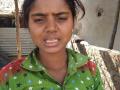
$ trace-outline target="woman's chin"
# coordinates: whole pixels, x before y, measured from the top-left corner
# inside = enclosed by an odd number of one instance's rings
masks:
[[[44,48],[43,51],[47,53],[52,54],[58,53],[65,50],[65,48],[57,47],[46,47],[48,48]]]

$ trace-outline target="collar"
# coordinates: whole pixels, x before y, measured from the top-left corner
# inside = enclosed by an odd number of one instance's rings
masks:
[[[86,64],[89,58],[88,57],[74,51],[70,49],[67,49],[68,59],[68,73],[72,74],[78,70],[76,69]],[[36,53],[37,53],[36,49],[34,50],[28,55],[26,59],[21,65],[24,69],[28,69],[27,70],[36,72],[39,71],[45,71],[45,69],[43,65],[38,61]]]
[[[89,58],[89,57],[82,54],[69,49],[67,50],[68,52],[68,72],[69,74],[73,74],[79,70],[77,69],[83,66],[88,62]]]
[[[25,61],[21,64],[21,68],[22,66],[23,68],[28,70],[31,71],[36,71],[34,72],[40,71],[44,71],[45,69],[42,64],[38,61],[37,56],[37,49],[34,49],[27,57]]]

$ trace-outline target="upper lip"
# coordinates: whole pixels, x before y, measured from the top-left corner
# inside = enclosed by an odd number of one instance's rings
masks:
[[[44,41],[49,40],[60,40],[60,37],[52,35],[48,35],[45,39],[44,37]]]

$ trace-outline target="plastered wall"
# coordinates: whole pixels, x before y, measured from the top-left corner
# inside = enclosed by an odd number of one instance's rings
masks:
[[[114,26],[115,20],[115,15],[117,10],[118,0],[81,0],[83,3],[85,7],[86,11],[85,17],[81,20],[78,19],[77,26],[77,32],[79,32],[79,36],[87,41],[91,44],[97,45],[98,46],[107,48],[109,47],[109,43],[111,38],[112,31]],[[119,20],[119,24],[117,33],[115,41],[114,49],[120,50],[120,40],[119,42],[120,38],[120,18]]]

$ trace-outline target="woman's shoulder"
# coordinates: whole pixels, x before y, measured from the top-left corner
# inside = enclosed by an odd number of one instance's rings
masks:
[[[85,71],[83,70],[89,69],[89,70],[94,77],[96,75],[96,71],[97,67],[95,63],[91,60],[88,60],[86,64],[80,67],[79,69]]]
[[[25,60],[25,57],[21,57],[23,58],[13,60],[13,61],[4,66],[0,71],[0,83],[2,83],[6,82],[9,78],[10,77],[11,77],[18,72],[19,72],[23,69],[20,67],[21,63]]]
[[[81,63],[79,64],[80,66],[79,65],[78,69],[83,70],[88,70],[89,69],[92,75],[95,75],[96,74],[96,70],[97,66],[95,62],[94,64],[94,60],[90,59],[88,56],[83,54],[70,49],[68,49],[71,54],[72,52],[72,54],[75,58],[77,60],[74,60],[78,63]]]

